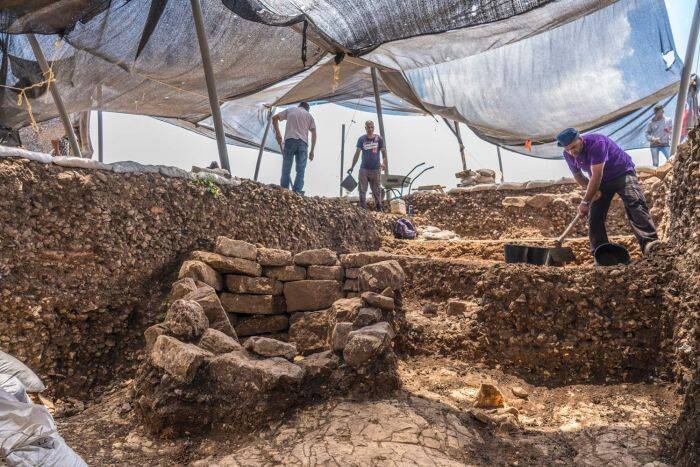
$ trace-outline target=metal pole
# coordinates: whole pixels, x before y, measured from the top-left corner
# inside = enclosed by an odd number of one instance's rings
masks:
[[[341,137],[340,172],[340,183],[342,183],[344,176],[344,162],[345,140],[345,128],[346,128],[345,124],[342,124],[341,133]],[[343,192],[342,186],[340,186],[340,191],[339,196],[342,196]]]
[[[104,162],[103,151],[103,120],[102,111],[97,111],[98,127],[98,162]]]
[[[204,25],[201,7],[199,0],[190,0],[195,25],[205,77],[215,131],[221,167],[226,170],[231,171],[228,157],[224,130],[214,75],[211,60],[209,48]]]
[[[698,37],[698,32],[700,25],[700,0],[695,2],[693,18],[687,46],[686,53],[677,100],[673,129],[671,149],[671,156],[675,155],[680,139],[683,121],[683,113],[687,98],[690,75]]]
[[[455,134],[458,140],[460,153],[463,167],[463,170],[466,171],[467,169],[466,159],[465,154],[465,147],[462,140],[458,121],[454,121],[455,129]]]
[[[74,130],[59,92],[56,82],[49,83],[48,87],[51,93],[63,124],[65,133],[68,138],[73,151],[76,157],[82,157],[81,153]],[[28,33],[27,38],[39,65],[45,77],[49,78],[49,65],[34,34]]]
[[[269,112],[266,125],[263,136],[261,141],[257,160],[256,165],[254,176],[254,180],[257,181],[258,179],[261,162],[262,157],[264,150],[267,137],[271,123],[273,110],[272,107]]]
[[[503,167],[502,162],[500,146],[498,144],[497,147],[497,152],[499,165],[500,175],[500,180],[502,184],[504,181]]]
[[[379,131],[380,135],[383,139],[385,147],[387,147],[387,139],[384,130],[383,118],[380,95],[379,94],[378,81],[377,79],[376,68],[372,67],[371,70],[371,74],[373,86],[375,102],[376,107],[379,126]],[[385,168],[385,175],[388,175],[389,171],[388,162]]]

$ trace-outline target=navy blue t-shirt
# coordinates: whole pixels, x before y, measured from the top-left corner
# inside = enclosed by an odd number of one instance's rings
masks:
[[[383,139],[378,134],[374,134],[371,138],[365,134],[358,139],[356,147],[362,150],[361,168],[369,170],[379,170],[381,165],[380,160],[380,151],[384,146]]]

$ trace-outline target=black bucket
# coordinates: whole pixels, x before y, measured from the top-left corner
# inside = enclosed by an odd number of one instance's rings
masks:
[[[548,260],[548,254],[549,248],[512,244],[505,244],[504,249],[505,263],[527,263],[537,265],[545,265]]]
[[[358,184],[357,182],[351,174],[348,174],[342,182],[341,187],[345,189],[349,192],[351,192],[356,188]]]
[[[628,250],[623,245],[611,243],[600,244],[595,250],[594,253],[595,264],[601,266],[613,266],[619,264],[628,264],[630,261],[630,256]]]

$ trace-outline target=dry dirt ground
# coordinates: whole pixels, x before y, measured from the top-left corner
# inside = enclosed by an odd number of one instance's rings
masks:
[[[69,444],[91,465],[196,465],[200,466],[281,465],[502,465],[660,466],[664,459],[665,437],[677,416],[681,400],[669,384],[578,385],[552,388],[534,387],[520,379],[476,362],[469,357],[468,337],[458,318],[422,313],[418,303],[407,303],[409,328],[421,330],[420,343],[434,342],[434,346],[424,345],[424,355],[404,355],[400,363],[400,373],[404,386],[393,398],[373,401],[332,400],[304,408],[280,418],[281,422],[260,432],[243,436],[229,434],[173,440],[152,437],[143,431],[130,404],[132,381],[115,383],[76,414],[57,418],[59,430]],[[479,417],[482,412],[472,406],[481,383],[493,383],[501,389],[509,411],[515,414],[507,424]],[[57,403],[58,412],[76,410],[73,404]],[[513,390],[528,396],[517,397]]]

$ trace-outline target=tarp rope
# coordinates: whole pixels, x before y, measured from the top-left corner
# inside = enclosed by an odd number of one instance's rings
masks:
[[[0,84],[0,87],[12,90],[18,93],[17,106],[21,109],[23,104],[26,104],[26,109],[29,116],[32,128],[39,134],[39,129],[35,117],[33,113],[30,99],[26,93],[30,90],[46,86],[47,91],[50,85],[55,82],[55,77],[51,66],[46,72],[42,72],[44,79],[39,82],[26,87],[18,87]]]

